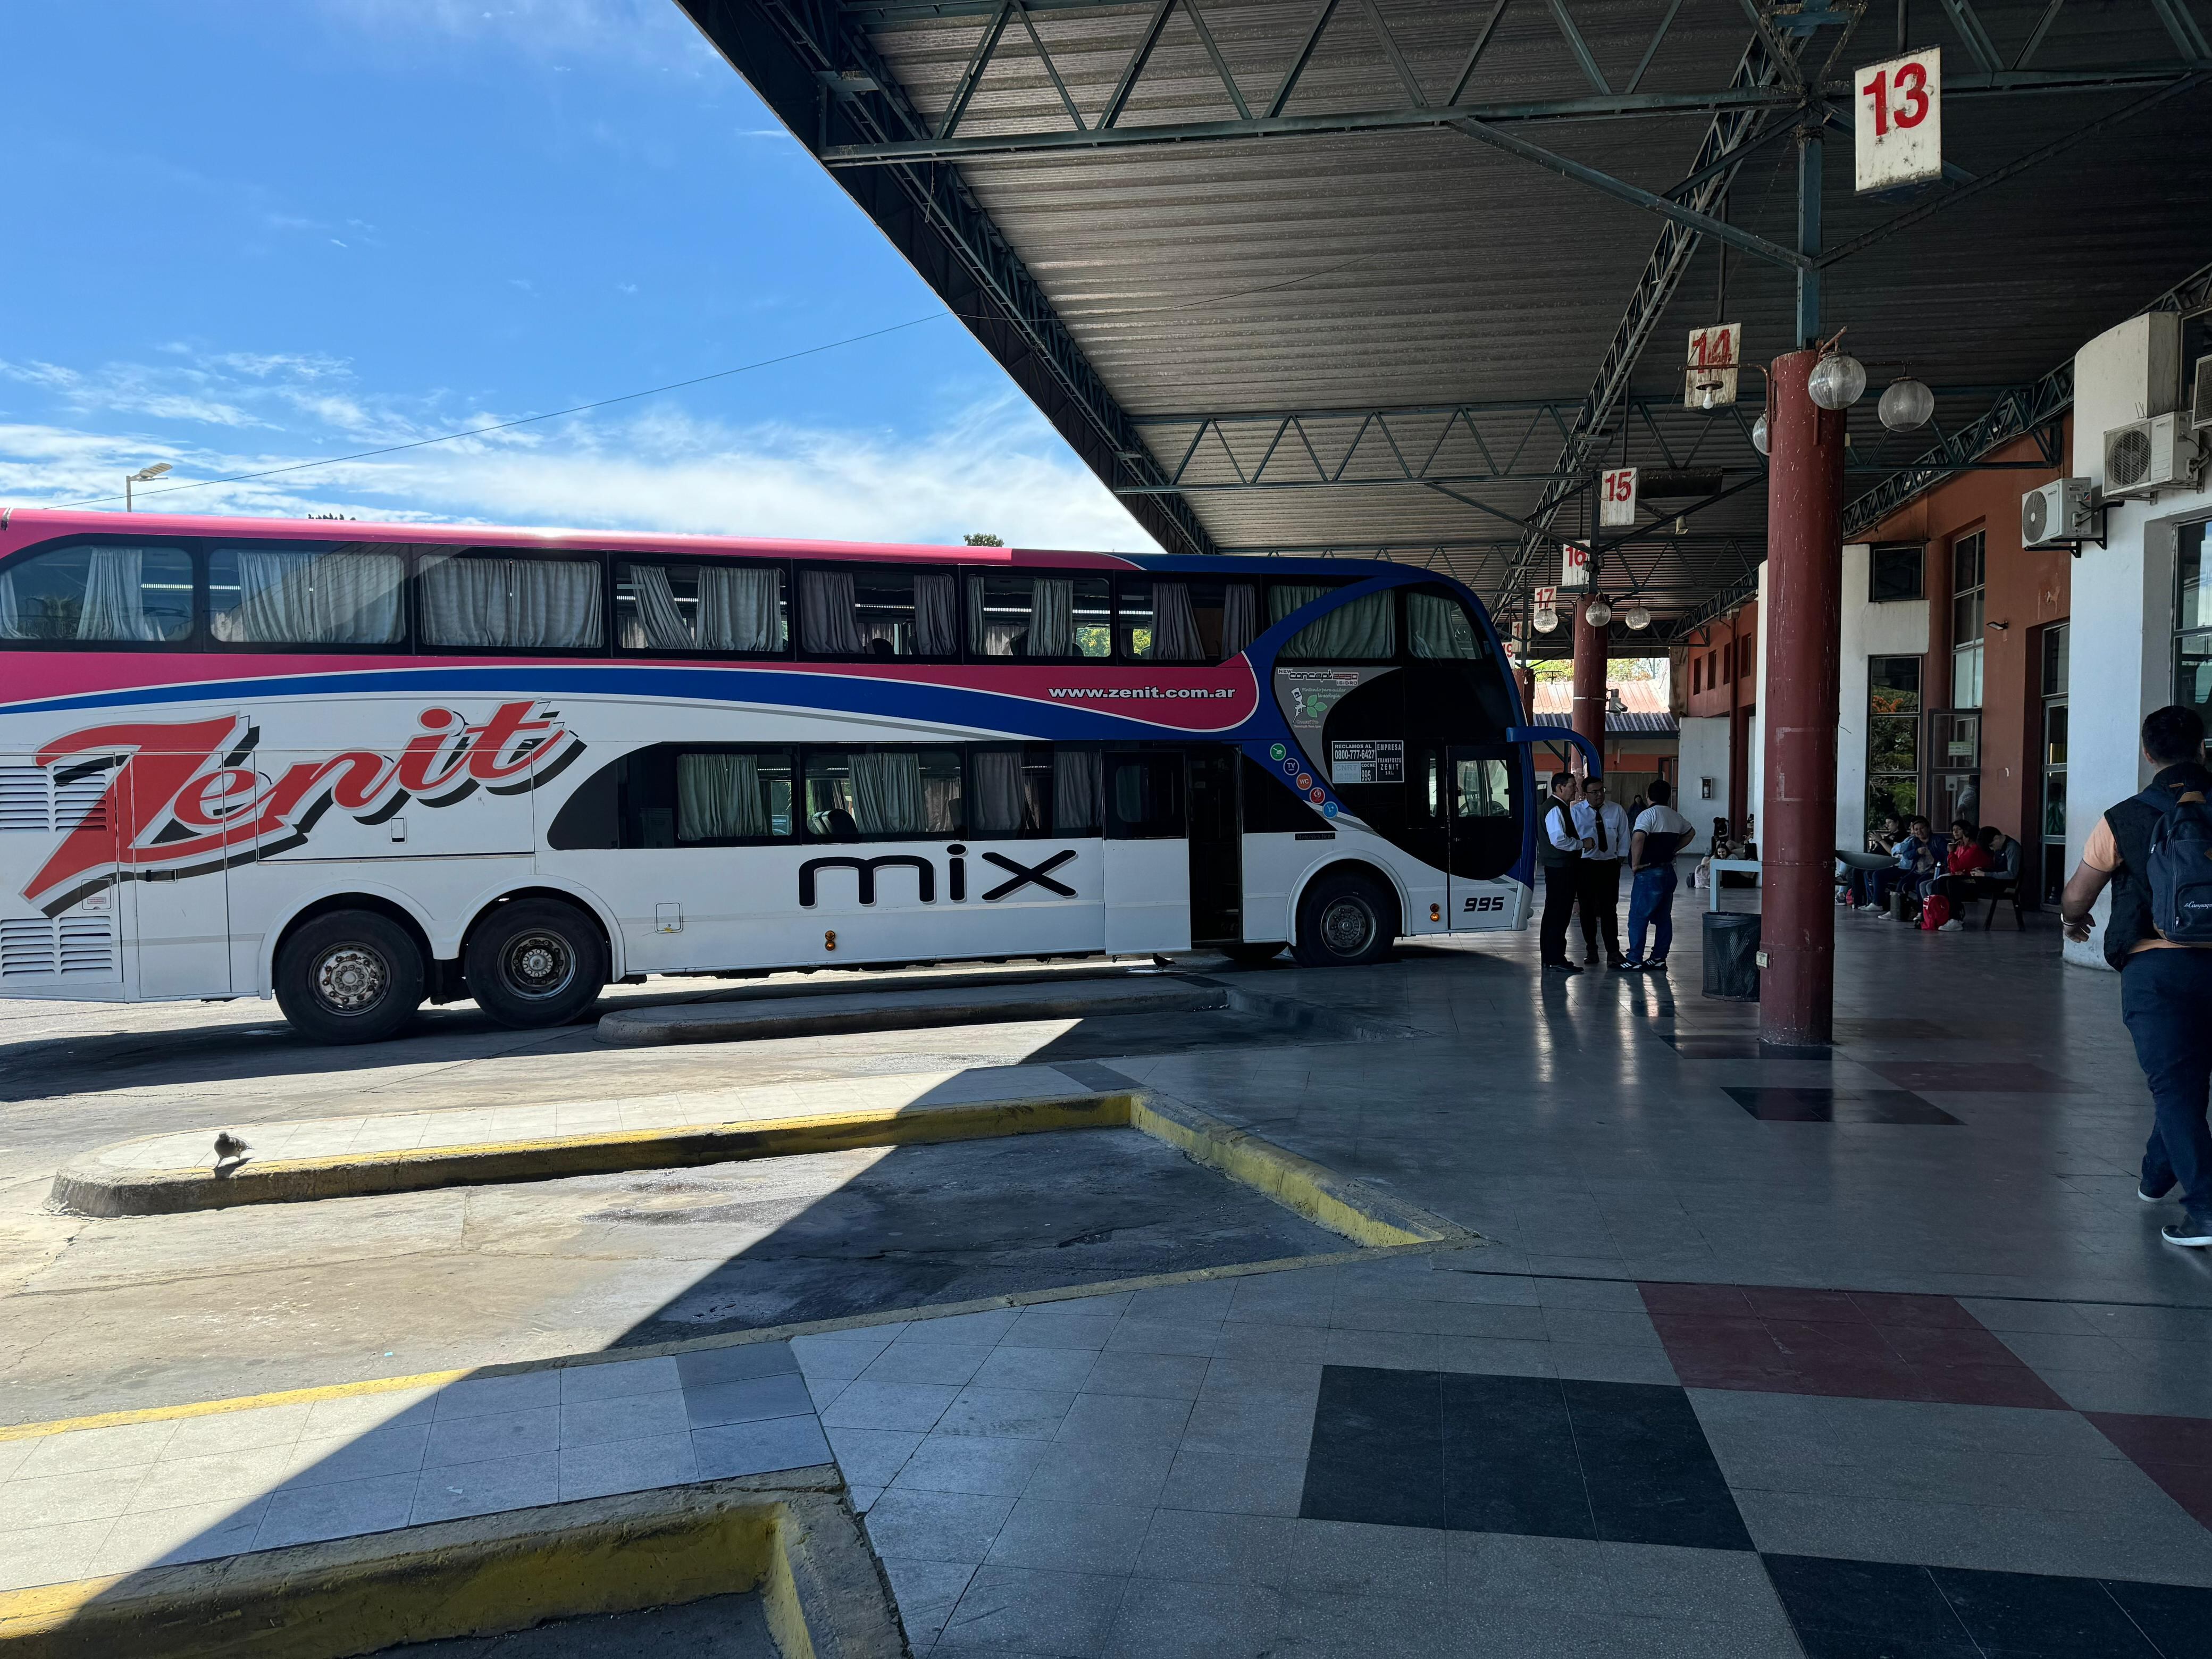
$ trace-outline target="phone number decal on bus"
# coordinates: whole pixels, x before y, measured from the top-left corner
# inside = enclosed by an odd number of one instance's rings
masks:
[[[533,699],[507,702],[477,723],[447,708],[424,708],[416,717],[417,732],[395,757],[358,749],[291,765],[273,778],[249,765],[261,733],[245,716],[228,716],[194,722],[111,724],[77,732],[44,746],[36,763],[56,768],[60,781],[114,769],[104,793],[23,890],[24,897],[52,915],[116,880],[206,874],[302,844],[320,817],[333,805],[366,823],[383,823],[412,800],[429,810],[452,805],[477,791],[508,795],[536,788],[574,763],[586,745]]]

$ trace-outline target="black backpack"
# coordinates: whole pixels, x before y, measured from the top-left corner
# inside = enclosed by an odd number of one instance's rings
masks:
[[[2201,791],[2188,790],[2178,798],[2169,790],[2150,787],[2137,797],[2160,814],[2152,830],[2147,874],[2153,922],[2161,937],[2178,945],[2212,945],[2212,811]]]

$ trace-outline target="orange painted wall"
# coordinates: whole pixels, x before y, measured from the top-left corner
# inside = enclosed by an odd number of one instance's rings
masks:
[[[1951,695],[1950,587],[1952,543],[1978,529],[1986,532],[1984,617],[2004,628],[1985,627],[1980,817],[2035,847],[2038,809],[2041,712],[2039,628],[2069,616],[2074,557],[2063,550],[2022,550],[2019,538],[2019,499],[2025,491],[2059,477],[2062,469],[1966,472],[1908,505],[1864,538],[1870,542],[1926,540],[1930,636],[1923,684],[1929,708],[1947,707]],[[2040,459],[2033,441],[2023,440],[1986,459],[2004,461],[2032,461]]]

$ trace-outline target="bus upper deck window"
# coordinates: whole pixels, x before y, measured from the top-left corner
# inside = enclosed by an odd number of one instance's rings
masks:
[[[667,565],[617,563],[615,600],[617,641],[625,651],[704,651],[762,653],[782,652],[788,638],[782,572],[777,568],[720,564]]]
[[[0,570],[0,641],[89,641],[156,643],[182,641],[191,633],[194,585],[191,556],[173,547],[79,545],[49,551]]]
[[[1412,654],[1417,658],[1474,659],[1484,655],[1478,634],[1462,606],[1449,595],[1413,592],[1407,595],[1407,629]]]
[[[1310,659],[1383,659],[1395,655],[1395,596],[1385,591],[1352,602],[1325,613],[1295,635],[1279,653],[1282,658]],[[1332,592],[1334,585],[1279,583],[1272,584],[1269,592],[1269,625],[1281,622],[1297,610]]]
[[[1112,653],[1113,617],[1109,581],[1104,577],[971,574],[968,586],[970,649],[980,656],[1059,659],[1106,658]]]
[[[387,645],[404,639],[404,592],[405,564],[403,552],[395,546],[352,543],[324,548],[248,544],[216,548],[210,557],[210,632],[219,642],[259,644]]]
[[[811,655],[946,658],[958,655],[957,578],[951,570],[916,570],[899,565],[859,568],[805,569],[799,573],[800,643]]]
[[[468,556],[439,553],[424,559],[421,571],[424,643],[436,647],[575,650],[597,648],[602,642],[601,566],[598,561]]]
[[[1120,653],[1126,660],[1198,662],[1220,662],[1240,653],[1257,634],[1257,584],[1175,577],[1156,580],[1124,577],[1118,585]]]

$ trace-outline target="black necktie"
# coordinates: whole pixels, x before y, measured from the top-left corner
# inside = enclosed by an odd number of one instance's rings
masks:
[[[1602,808],[1599,806],[1593,809],[1598,848],[1601,852],[1608,850]]]

